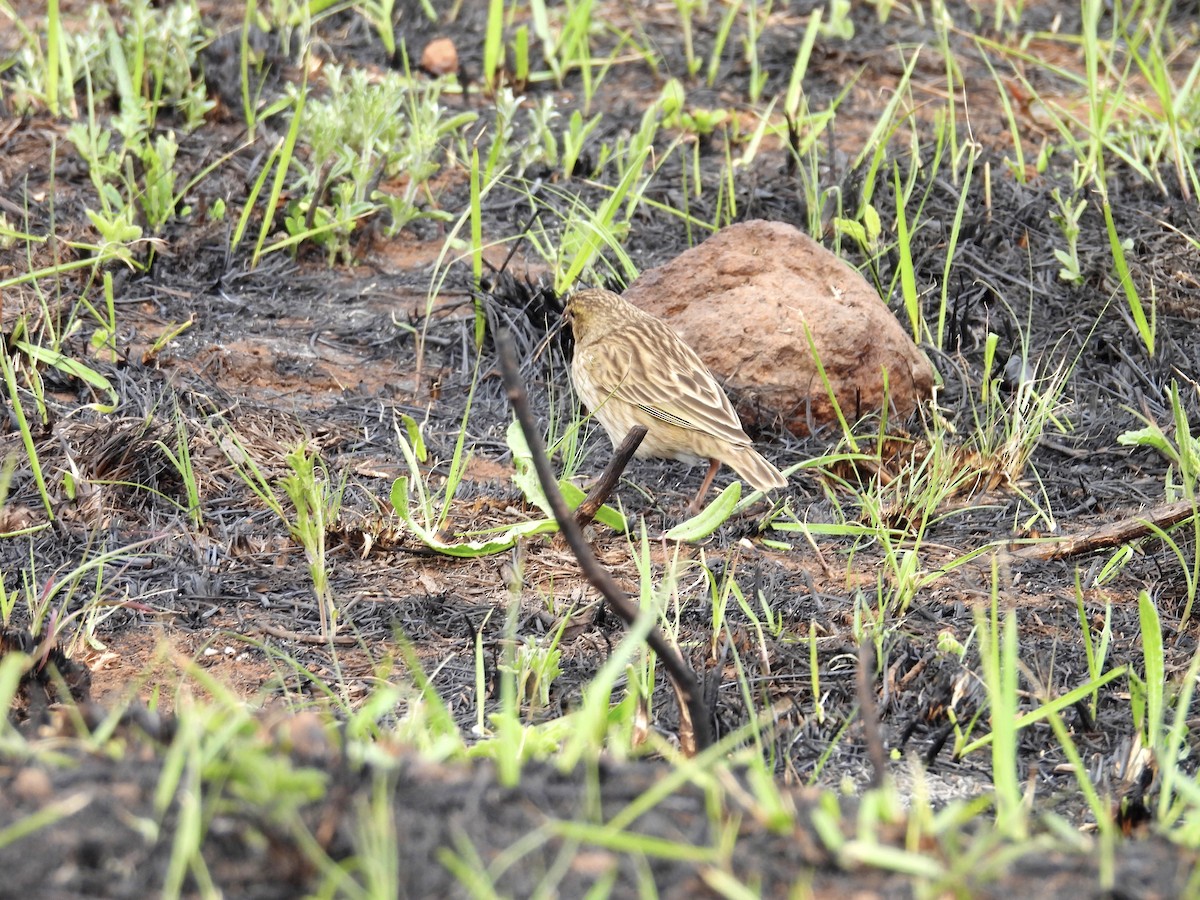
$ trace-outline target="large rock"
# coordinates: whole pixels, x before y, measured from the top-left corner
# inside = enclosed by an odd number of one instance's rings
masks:
[[[789,224],[750,220],[724,229],[664,266],[644,272],[625,292],[626,299],[669,322],[727,386],[745,425],[751,428],[779,421],[798,434],[808,433],[809,426],[837,420],[802,327],[806,322],[843,414],[852,422],[863,414],[880,410],[884,401],[884,375],[887,371],[888,399],[893,413],[905,416],[930,395],[934,375],[930,364],[871,286],[850,266]]]

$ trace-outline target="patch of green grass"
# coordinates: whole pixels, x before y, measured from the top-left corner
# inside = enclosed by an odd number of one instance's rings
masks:
[[[1195,436],[1176,381],[1172,380],[1167,390],[1167,398],[1172,415],[1173,432],[1170,436],[1154,421],[1147,419],[1146,427],[1121,434],[1117,443],[1129,446],[1147,446],[1156,450],[1166,458],[1169,464],[1166,475],[1164,489],[1167,502],[1183,501],[1189,504],[1194,514],[1183,524],[1190,525],[1191,546],[1177,540],[1158,526],[1151,525],[1151,530],[1172,551],[1179,563],[1186,585],[1186,604],[1180,618],[1180,628],[1188,621],[1200,586],[1200,474],[1200,437]]]
[[[236,432],[229,430],[221,437],[220,444],[233,468],[258,499],[285,524],[290,534],[304,549],[320,618],[322,637],[332,637],[338,631],[338,605],[329,585],[329,568],[326,551],[326,535],[338,514],[345,486],[345,477],[333,479],[320,455],[301,444],[289,451],[283,461],[289,471],[275,480],[267,476],[249,448]],[[291,500],[292,512],[288,513],[276,493],[277,487]]]
[[[1075,187],[1105,183],[1102,167],[1105,157],[1122,161],[1141,177],[1166,189],[1159,174],[1165,161],[1174,170],[1175,186],[1187,198],[1200,195],[1200,180],[1186,150],[1197,140],[1196,85],[1200,75],[1200,59],[1181,72],[1176,60],[1195,48],[1195,38],[1170,26],[1172,3],[1132,3],[1111,15],[1102,0],[1083,0],[1081,32],[1034,35],[1082,54],[1083,71],[1071,69],[1029,51],[1027,38],[1006,42],[977,37],[989,67],[994,55],[1013,59],[1011,75],[1032,100],[1031,107],[1060,137],[1062,148],[1075,159]],[[1054,96],[1036,90],[1027,69],[1040,70],[1077,88],[1078,95]],[[997,92],[1008,113],[1017,160],[1013,171],[1023,172],[1020,129],[1002,86]]]
[[[182,127],[189,132],[199,126],[213,105],[206,95],[204,83],[193,76],[199,50],[210,38],[194,2],[179,2],[157,5],[147,0],[123,0],[115,10],[99,2],[87,6],[83,28],[64,29],[57,1],[48,5],[45,34],[36,33],[7,3],[0,6],[0,14],[18,29],[23,39],[6,82],[7,93],[16,113],[27,113],[42,105],[57,115],[61,110],[77,117],[74,91],[79,82],[87,80],[99,104],[107,104],[111,97],[120,98],[121,117],[139,119],[153,126],[160,110],[168,107],[182,117]]]
[[[327,89],[323,98],[309,98],[303,105],[297,139],[304,152],[296,157],[297,178],[290,180],[291,191],[298,196],[289,203],[284,220],[289,233],[325,246],[330,264],[349,261],[352,254],[351,235],[367,218],[386,212],[385,234],[392,237],[417,218],[451,219],[450,214],[439,211],[429,183],[447,164],[453,165],[455,143],[476,117],[472,112],[449,113],[438,101],[445,84],[390,72],[374,83],[363,69],[330,66],[323,70]]]

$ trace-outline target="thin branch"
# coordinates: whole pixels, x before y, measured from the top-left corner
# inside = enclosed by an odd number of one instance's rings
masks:
[[[614,613],[629,627],[633,626],[638,616],[638,610],[596,558],[560,492],[524,388],[510,337],[506,329],[501,329],[494,335],[507,396],[523,431],[540,482],[560,528],[575,556],[585,577],[601,594]],[[712,733],[709,712],[704,706],[699,683],[694,673],[656,627],[651,627],[645,641],[661,660],[691,720],[696,748],[701,751],[712,744]]]
[[[1150,509],[1140,514],[1081,533],[1025,546],[1013,551],[1014,557],[1047,560],[1068,558],[1096,550],[1111,548],[1150,535],[1154,530],[1154,526],[1164,531],[1196,515],[1196,508],[1192,501],[1184,500]]]
[[[612,458],[599,479],[585,499],[576,510],[575,519],[580,527],[586,527],[594,518],[598,510],[608,499],[626,467],[647,433],[647,428],[642,425],[635,425],[628,433],[622,442],[616,449]]]
[[[887,773],[887,757],[883,740],[874,689],[874,673],[876,661],[873,644],[869,638],[864,638],[859,646],[856,684],[862,725],[869,758],[872,765],[872,774],[869,786],[874,789],[882,787]]]

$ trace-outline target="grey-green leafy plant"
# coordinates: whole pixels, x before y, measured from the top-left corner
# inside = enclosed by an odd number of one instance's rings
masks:
[[[374,83],[363,69],[345,70],[337,65],[325,68],[328,93],[320,99],[309,98],[300,112],[299,145],[308,149],[303,159],[294,156],[295,174],[291,181],[294,198],[289,205],[284,221],[290,235],[303,237],[327,248],[330,262],[350,259],[350,237],[364,219],[384,211],[389,214],[384,233],[393,236],[416,218],[452,219],[452,215],[438,210],[428,182],[441,170],[460,131],[477,117],[473,112],[450,113],[440,104],[442,81],[423,81],[391,71]]]
[[[26,112],[39,103],[54,111],[74,108],[74,83],[87,76],[100,102],[113,95],[120,97],[122,110],[142,117],[152,127],[161,108],[168,105],[180,113],[185,131],[195,130],[212,107],[202,80],[194,77],[198,53],[210,36],[194,1],[155,4],[148,0],[123,0],[115,10],[121,22],[119,28],[107,3],[93,3],[87,8],[85,26],[77,30],[63,30],[59,16],[47,14],[47,44],[43,48],[40,37],[27,27],[7,3],[0,10],[24,36],[7,83],[15,111]]]
[[[1195,513],[1188,520],[1191,526],[1192,547],[1177,541],[1161,527],[1151,524],[1151,530],[1170,548],[1177,558],[1186,581],[1187,601],[1181,617],[1181,625],[1188,620],[1200,586],[1200,512],[1195,512],[1200,509],[1200,437],[1194,436],[1191,423],[1179,394],[1178,384],[1173,380],[1168,389],[1168,393],[1174,428],[1174,435],[1169,437],[1157,423],[1149,420],[1144,428],[1124,433],[1118,437],[1118,443],[1128,446],[1146,446],[1157,450],[1169,462],[1164,485],[1167,502],[1188,502]]]
[[[221,437],[220,446],[239,476],[251,490],[280,520],[304,550],[317,602],[322,637],[332,637],[338,628],[338,609],[330,588],[326,541],[326,533],[338,516],[346,481],[344,476],[335,482],[322,459],[305,444],[298,445],[286,454],[285,461],[289,471],[275,482],[263,471],[249,449],[236,432],[229,430]],[[276,495],[276,487],[281,488],[292,503],[293,510],[290,514]]]
[[[1082,284],[1083,278],[1078,251],[1078,241],[1081,231],[1080,220],[1087,205],[1087,198],[1081,197],[1076,201],[1075,197],[1064,198],[1057,187],[1051,191],[1051,197],[1055,201],[1058,211],[1050,213],[1050,218],[1059,228],[1067,245],[1066,249],[1054,248],[1054,255],[1060,264],[1059,279],[1074,284]]]
[[[189,52],[176,50],[176,42],[192,47],[199,38],[195,33],[176,36],[162,30],[190,25],[159,19],[144,0],[135,0],[129,27],[120,34],[106,12],[97,13],[95,27],[108,48],[108,54],[95,62],[95,72],[86,58],[82,73],[86,87],[86,118],[71,125],[67,136],[85,162],[100,204],[99,208],[86,210],[105,246],[126,247],[141,239],[143,221],[155,233],[175,214],[179,199],[175,164],[178,146],[174,132],[154,133],[160,107],[170,102],[185,111],[184,129],[196,128],[209,108],[202,83],[194,85],[186,65],[180,73],[180,61],[189,59]],[[103,122],[96,112],[107,95],[114,94],[120,99],[120,113]],[[143,38],[142,43],[132,42],[131,36]],[[125,259],[132,264],[133,257],[126,252]]]
[[[304,549],[317,601],[322,635],[334,635],[338,626],[338,608],[330,588],[327,556],[326,535],[337,518],[346,482],[345,475],[335,483],[318,453],[311,451],[301,444],[288,453],[285,459],[291,471],[280,480],[280,484],[292,503],[295,511],[294,517],[285,520],[292,535]]]
[[[74,92],[74,64],[78,61],[73,56],[68,34],[64,28],[57,2],[49,2],[46,17],[46,41],[43,47],[41,36],[33,31],[7,0],[0,3],[0,13],[23,38],[4,69],[8,76],[0,83],[15,112],[24,112],[42,106],[55,116],[65,113],[76,114]],[[91,56],[98,56],[102,49],[97,43],[88,48]]]

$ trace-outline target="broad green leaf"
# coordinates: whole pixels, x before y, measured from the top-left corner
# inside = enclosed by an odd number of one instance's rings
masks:
[[[407,436],[416,458],[420,462],[425,462],[427,458],[427,450],[421,433],[420,426],[413,417],[407,414],[401,414],[401,418],[406,430]]]
[[[512,478],[514,483],[523,493],[527,501],[541,509],[547,516],[553,518],[553,511],[537,476],[532,457],[519,422],[513,420],[507,429],[506,440],[513,456],[515,472]],[[627,530],[626,520],[619,511],[606,504],[597,511],[596,520],[620,532]],[[562,479],[557,483],[569,508],[575,511],[587,496],[581,489],[567,479]]]
[[[668,539],[686,542],[696,542],[709,536],[728,519],[741,497],[741,481],[734,481],[711,503],[697,515],[675,526],[665,534]]]
[[[596,520],[619,532],[625,532],[628,526],[625,518],[621,512],[606,504],[600,507],[595,516]],[[575,484],[563,478],[559,483],[559,488],[570,509],[576,510],[586,497],[585,492]]]
[[[488,540],[448,542],[418,523],[412,515],[408,501],[408,476],[401,476],[394,482],[391,494],[391,501],[398,515],[415,535],[428,547],[446,555],[469,558],[495,554],[509,549],[514,546],[521,537],[555,530],[555,522],[545,519],[519,523]]]
[[[67,356],[57,351],[23,341],[17,341],[14,346],[31,359],[80,379],[98,391],[107,394],[111,402],[107,404],[97,403],[89,404],[88,408],[104,413],[113,412],[117,407],[120,397],[105,376],[78,360]]]

